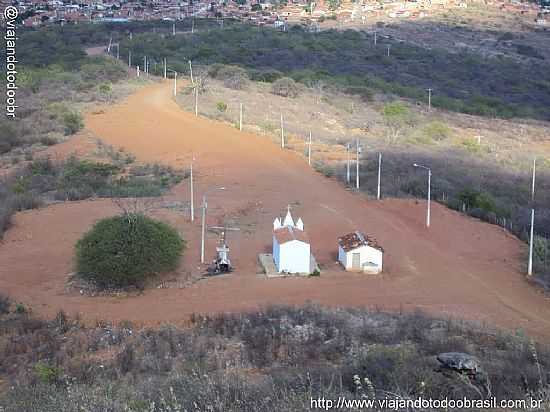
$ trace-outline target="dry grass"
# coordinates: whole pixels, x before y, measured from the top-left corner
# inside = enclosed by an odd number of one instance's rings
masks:
[[[87,326],[61,312],[51,321],[37,320],[27,313],[0,314],[0,379],[8,384],[0,387],[0,403],[6,412],[35,412],[96,410],[165,412],[172,411],[292,411],[309,409],[310,398],[345,396],[350,399],[366,396],[381,398],[393,394],[405,399],[419,397],[482,398],[492,395],[502,399],[548,399],[549,380],[545,373],[550,366],[549,348],[519,335],[512,336],[475,325],[449,319],[435,319],[419,312],[412,314],[392,314],[349,309],[331,310],[313,306],[295,308],[273,307],[257,312],[230,315],[196,316],[189,328],[183,329],[167,325],[152,329],[142,329],[125,321],[116,326],[101,322]],[[440,352],[461,351],[478,357],[486,374],[485,383],[490,382],[491,394],[486,393],[485,385],[462,375],[438,370],[435,358]],[[368,385],[368,391],[361,391],[356,376]]]
[[[207,91],[199,96],[199,113],[204,116],[220,120],[238,127],[240,102],[243,104],[243,129],[268,135],[275,141],[280,141],[281,113],[284,118],[285,135],[290,145],[303,154],[310,130],[313,136],[317,157],[321,152],[322,160],[342,160],[342,146],[357,139],[372,151],[401,149],[413,146],[427,152],[442,153],[458,149],[465,151],[465,156],[483,160],[495,165],[522,171],[528,170],[535,154],[543,167],[550,167],[550,147],[547,143],[550,136],[550,124],[546,122],[488,119],[476,116],[433,110],[429,113],[424,106],[409,105],[413,118],[413,125],[404,129],[396,142],[388,146],[388,131],[381,112],[388,99],[377,95],[373,101],[366,102],[357,97],[346,95],[327,88],[303,88],[298,98],[285,98],[272,94],[270,84],[253,82],[244,90],[235,90],[225,87],[221,81],[209,80]],[[426,135],[425,128],[436,122],[443,123],[451,129],[448,138],[437,140]],[[194,97],[190,94],[179,94],[178,101],[188,111],[194,111]],[[225,111],[219,111],[216,105],[221,102],[228,106]],[[477,144],[480,135],[481,145]]]

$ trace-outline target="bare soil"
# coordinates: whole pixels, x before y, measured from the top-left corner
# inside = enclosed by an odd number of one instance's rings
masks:
[[[230,312],[251,309],[274,303],[299,304],[309,301],[335,306],[363,306],[397,310],[421,309],[431,313],[475,320],[511,330],[521,329],[537,337],[550,338],[550,305],[547,298],[525,280],[523,263],[524,245],[499,227],[483,223],[437,205],[432,210],[432,228],[424,227],[425,202],[410,200],[370,201],[313,171],[302,156],[282,149],[266,138],[183,112],[172,99],[172,83],[148,85],[121,103],[86,116],[87,133],[92,133],[106,143],[136,155],[138,161],[157,162],[185,168],[194,154],[197,183],[195,194],[197,217],[192,224],[185,212],[157,207],[150,213],[174,224],[189,243],[179,271],[173,275],[173,287],[150,289],[136,297],[87,297],[66,289],[67,276],[73,271],[73,250],[76,240],[99,219],[119,212],[109,199],[59,204],[39,210],[19,213],[0,246],[0,289],[28,305],[37,313],[50,316],[62,308],[69,314],[80,313],[84,319],[129,320],[147,324],[185,322],[192,313]],[[322,269],[322,277],[270,279],[258,275],[257,255],[270,249],[273,217],[283,214],[289,203],[296,218],[301,216],[310,237],[313,252]],[[199,263],[200,234],[199,201],[205,191],[225,185],[226,190],[209,192],[207,225],[231,224],[239,226],[241,231],[228,235],[235,269],[232,275],[198,281],[187,287],[177,287],[178,282],[203,273]],[[337,237],[357,228],[375,236],[385,249],[385,272],[378,277],[346,273],[336,264]],[[188,187],[185,181],[158,203],[189,202]],[[206,257],[212,259],[217,236],[209,234]]]

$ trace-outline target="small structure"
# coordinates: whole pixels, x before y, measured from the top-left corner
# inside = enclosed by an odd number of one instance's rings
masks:
[[[355,231],[339,238],[338,241],[338,260],[347,271],[352,271],[376,274],[381,272],[383,268],[383,248],[379,246],[375,239],[367,236],[359,231]]]
[[[276,218],[273,223],[273,259],[278,273],[302,273],[307,274],[311,273],[311,256],[310,245],[307,234],[304,230],[304,224],[300,217],[295,224],[291,215],[289,206],[285,219],[281,222],[280,218]]]
[[[215,275],[227,273],[231,272],[233,269],[231,262],[229,258],[229,252],[230,250],[226,242],[226,234],[227,230],[237,230],[239,229],[227,228],[223,228],[223,230],[221,233],[218,246],[216,248],[216,257],[209,266],[207,270],[209,275]]]

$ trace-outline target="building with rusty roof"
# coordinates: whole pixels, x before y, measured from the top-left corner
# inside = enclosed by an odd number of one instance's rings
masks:
[[[370,273],[381,273],[383,266],[383,257],[384,251],[375,238],[366,235],[358,230],[338,238],[338,260],[347,271],[352,271]]]

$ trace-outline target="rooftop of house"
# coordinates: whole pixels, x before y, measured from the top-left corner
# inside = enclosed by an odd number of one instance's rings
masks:
[[[379,245],[375,238],[366,235],[358,231],[355,231],[338,238],[338,243],[346,253],[363,246],[368,246],[374,248],[383,252],[383,248]]]

